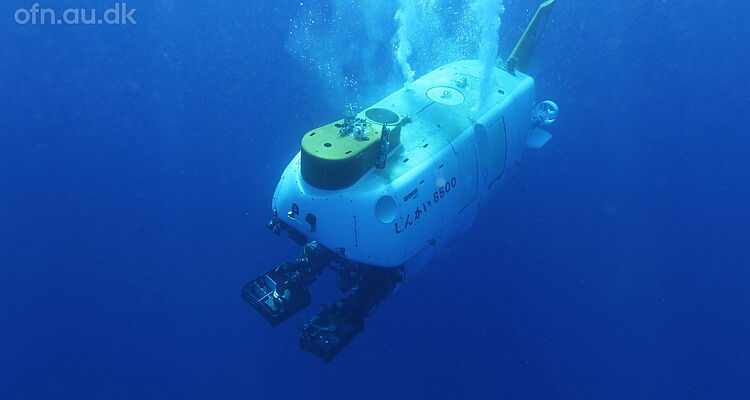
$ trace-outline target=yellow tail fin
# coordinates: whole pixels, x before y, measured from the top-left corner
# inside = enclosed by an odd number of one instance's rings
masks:
[[[507,61],[506,69],[511,73],[516,70],[525,72],[530,62],[538,43],[538,31],[541,25],[545,25],[551,13],[553,7],[556,0],[548,0],[540,5],[534,16],[521,37]]]

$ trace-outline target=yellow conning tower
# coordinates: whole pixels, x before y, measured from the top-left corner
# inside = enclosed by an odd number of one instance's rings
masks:
[[[320,127],[305,134],[301,144],[301,175],[307,183],[321,189],[334,190],[349,187],[354,183],[376,164],[381,150],[381,139],[384,127],[388,128],[388,152],[399,146],[402,120],[398,114],[385,108],[370,108],[358,114],[349,111],[343,119]]]

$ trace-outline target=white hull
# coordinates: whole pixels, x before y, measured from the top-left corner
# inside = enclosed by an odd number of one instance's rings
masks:
[[[406,265],[409,275],[413,273],[412,264],[422,264],[430,248],[443,244],[472,225],[480,207],[487,204],[523,154],[532,131],[532,113],[535,103],[534,79],[520,72],[511,74],[502,69],[493,67],[491,93],[483,108],[478,110],[479,88],[483,67],[478,61],[459,61],[435,70],[374,105],[411,117],[411,122],[404,124],[401,133],[401,144],[390,152],[385,170],[371,169],[353,185],[341,190],[322,190],[307,184],[301,177],[299,152],[285,169],[273,198],[273,208],[278,211],[280,220],[294,230],[353,261],[376,266],[391,267]]]

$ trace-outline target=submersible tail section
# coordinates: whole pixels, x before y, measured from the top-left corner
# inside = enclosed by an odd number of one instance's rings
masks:
[[[548,22],[554,5],[557,0],[548,0],[541,4],[509,57],[506,66],[506,70],[512,74],[516,70],[522,71],[526,71],[530,63],[539,41],[539,35]]]
[[[273,217],[268,226],[276,235],[284,233],[303,247],[303,254],[293,261],[273,268],[246,284],[242,290],[243,298],[274,327],[311,304],[310,286],[326,269],[334,271],[340,289],[349,295],[322,310],[301,327],[300,347],[329,362],[363,329],[364,319],[409,276],[430,263],[438,248],[471,226],[476,217],[502,205],[490,204],[490,200],[517,165],[526,148],[541,148],[552,136],[542,128],[553,123],[558,115],[557,106],[551,101],[537,102],[533,79],[524,73],[539,39],[539,30],[548,16],[554,0],[542,4],[504,68],[488,68],[477,60],[458,61],[436,69],[366,109],[359,111],[350,106],[341,119],[309,131],[303,136],[300,150],[282,174],[273,197]],[[480,102],[480,82],[489,82],[493,92]]]

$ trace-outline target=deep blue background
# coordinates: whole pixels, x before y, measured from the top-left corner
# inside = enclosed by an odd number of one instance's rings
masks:
[[[293,244],[275,237],[264,229],[276,180],[306,130],[337,117],[340,111],[321,99],[318,78],[283,47],[299,1],[191,2],[134,1],[138,26],[18,26],[12,12],[31,3],[5,1],[0,10],[0,396],[5,399],[48,398],[348,398],[531,398],[535,399],[750,398],[750,274],[747,261],[750,140],[747,121],[749,78],[747,4],[724,1],[559,2],[530,72],[537,77],[539,96],[556,100],[563,111],[552,140],[543,150],[529,152],[519,172],[468,233],[442,252],[440,259],[387,300],[367,322],[366,329],[329,366],[298,350],[296,324],[318,310],[313,307],[279,328],[272,329],[239,298],[239,286],[265,269],[298,253]],[[539,1],[505,1],[502,52],[506,55]],[[42,3],[55,7],[96,5],[90,0]]]

